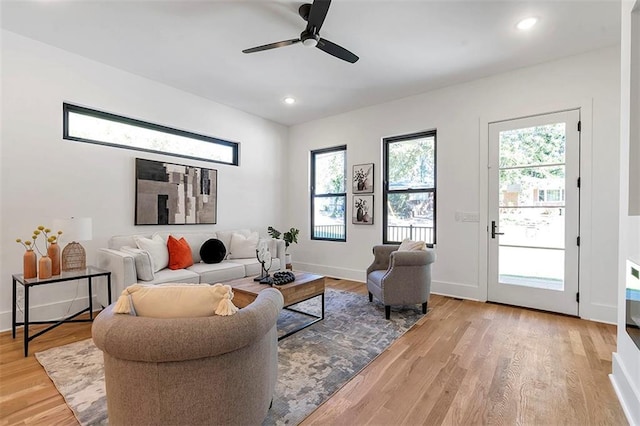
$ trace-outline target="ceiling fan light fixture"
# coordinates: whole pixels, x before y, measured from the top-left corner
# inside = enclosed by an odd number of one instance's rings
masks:
[[[305,47],[316,47],[318,43],[318,41],[316,38],[312,37],[305,39],[302,42]]]
[[[534,26],[535,26],[538,21],[538,18],[534,17],[529,17],[519,21],[516,26],[517,29],[525,31],[530,29]]]

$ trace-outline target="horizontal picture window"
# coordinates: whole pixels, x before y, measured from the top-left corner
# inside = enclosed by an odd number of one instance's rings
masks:
[[[70,104],[63,103],[63,139],[110,146],[141,151],[165,154],[180,157],[233,165],[238,165],[238,143],[224,140],[117,115]]]

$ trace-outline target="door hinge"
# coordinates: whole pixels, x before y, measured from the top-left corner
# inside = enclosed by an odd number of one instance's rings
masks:
[[[576,294],[576,302],[579,303],[580,301],[580,294],[578,291]]]
[[[581,129],[581,121],[578,121],[577,125],[577,129],[580,133]]]
[[[577,239],[577,246],[580,246],[580,236],[578,236]]]
[[[578,177],[577,182],[577,187],[580,188],[581,186],[581,179],[582,178]]]

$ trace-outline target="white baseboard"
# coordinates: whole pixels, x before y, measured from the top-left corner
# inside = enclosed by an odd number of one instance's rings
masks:
[[[82,296],[75,299],[71,299],[64,301],[60,301],[48,304],[39,305],[30,307],[29,316],[29,321],[55,321],[73,314],[89,306],[88,296]],[[0,331],[4,331],[11,330],[12,324],[11,311],[0,312]],[[23,321],[23,303],[19,303],[19,308],[16,313],[17,321]],[[93,302],[93,308],[94,312],[100,311],[101,307],[94,295]]]
[[[366,271],[353,269],[333,267],[325,265],[297,262],[294,261],[293,265],[295,270],[303,271],[316,274],[342,279],[346,279],[359,282],[365,282]]]
[[[612,367],[613,373],[609,375],[609,377],[620,402],[622,408],[631,426],[640,426],[640,396],[634,391],[634,387],[629,379],[629,375],[624,366],[620,361],[618,353],[614,352],[612,359]]]
[[[479,289],[476,285],[439,281],[432,280],[431,293],[457,298],[473,300],[480,300],[479,293]]]
[[[586,320],[616,325],[617,323],[617,313],[618,311],[617,306],[597,303],[590,303],[583,307],[581,303],[579,317]]]
[[[366,271],[346,268],[339,268],[323,265],[308,263],[294,262],[294,270],[298,270],[322,275],[335,278],[352,280],[358,282],[365,282]],[[435,294],[457,298],[473,300],[479,300],[478,295],[479,288],[474,285],[437,281],[432,281],[431,293]]]

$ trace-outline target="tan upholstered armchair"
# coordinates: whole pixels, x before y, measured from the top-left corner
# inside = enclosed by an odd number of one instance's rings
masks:
[[[367,286],[369,294],[369,302],[373,301],[373,296],[384,304],[386,320],[390,318],[390,306],[395,305],[401,305],[422,304],[422,312],[426,315],[431,283],[431,264],[436,260],[435,252],[431,249],[415,251],[398,251],[399,245],[377,245],[373,247],[374,261],[367,269]]]
[[[95,318],[92,330],[94,342],[104,353],[104,367],[108,415],[110,425],[260,425],[267,415],[275,390],[277,371],[277,339],[276,322],[283,303],[282,294],[276,289],[268,288],[259,293],[255,301],[233,315],[171,319],[133,316],[113,313],[114,305],[110,305]]]

